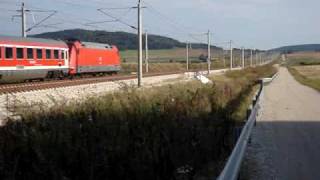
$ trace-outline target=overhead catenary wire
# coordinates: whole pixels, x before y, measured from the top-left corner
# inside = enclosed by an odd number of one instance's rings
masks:
[[[47,20],[53,16],[58,12],[56,11],[52,11],[52,13],[43,19],[39,21],[39,22],[32,26],[27,29],[26,32],[28,32],[32,30],[34,28],[40,25]]]
[[[101,11],[109,9],[110,10],[128,10],[122,14],[121,17],[116,17],[108,13],[107,13],[108,15],[107,16],[113,20],[108,20],[92,22],[85,23],[86,25],[90,25],[97,24],[106,23],[119,22],[123,21],[123,18],[132,10],[132,6],[131,8],[102,8],[97,10],[100,11],[101,13]],[[133,26],[128,24],[130,23],[125,23],[125,25],[129,26],[131,29],[132,27]],[[107,15],[104,13],[103,13],[103,14]]]
[[[103,8],[99,8],[101,9],[97,9],[98,11],[107,16],[122,24],[132,28],[132,29],[136,29],[138,28],[122,20],[121,19],[114,16],[104,11]]]

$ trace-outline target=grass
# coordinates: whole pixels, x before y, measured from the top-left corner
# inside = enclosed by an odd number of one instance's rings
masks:
[[[157,66],[153,69],[159,69],[155,72],[161,71],[165,71],[169,66],[173,66],[169,69],[174,69],[177,71],[186,69],[186,50],[182,48],[177,48],[173,49],[153,50],[149,50],[149,66]],[[133,50],[120,51],[122,62],[122,68],[124,73],[131,72],[136,72],[137,51]],[[206,62],[199,60],[200,55],[207,55],[207,49],[191,49],[189,52],[189,57],[190,65],[191,69],[196,70],[206,70],[207,68]],[[228,55],[223,56],[223,52],[216,50],[212,50],[212,69],[219,69],[229,67],[229,59],[230,59]],[[234,66],[239,66],[241,61],[238,54],[234,51]],[[160,67],[163,63],[163,68]],[[172,63],[174,65],[168,65]]]
[[[178,62],[185,61],[186,57],[186,49],[182,48],[176,48],[172,49],[153,50],[149,50],[149,58],[150,62]],[[137,56],[137,51],[135,50],[127,50],[125,51],[121,51],[120,53],[122,58],[122,62],[136,62]],[[189,52],[190,60],[195,62],[199,62],[199,56],[203,54],[204,55],[208,54],[206,49],[191,49]],[[215,57],[218,57],[221,53],[221,52],[213,50],[212,50],[214,55],[215,51],[216,53]]]
[[[307,73],[309,75],[304,75],[301,71],[303,71],[298,67],[289,67],[288,69],[291,74],[293,75],[296,80],[302,84],[310,87],[319,91],[320,91],[320,82],[319,73],[319,69],[316,71],[312,71],[312,70]],[[310,75],[311,74],[317,74],[317,78],[314,77],[314,75]],[[309,69],[313,69],[315,68],[311,68]]]
[[[213,84],[204,85],[196,81],[146,89],[140,89],[124,86],[121,91],[99,97],[91,98],[82,103],[66,105],[61,104],[47,110],[36,111],[37,107],[31,107],[20,110],[22,121],[9,121],[5,126],[0,128],[0,179],[125,179],[178,179],[199,179],[216,177],[219,173],[235,142],[233,134],[235,127],[245,119],[244,107],[248,107],[247,101],[255,86],[258,79],[266,75],[271,76],[275,69],[270,65],[265,67],[251,68],[239,71],[229,72],[223,76],[215,76],[210,78],[214,80]]]
[[[287,66],[291,66],[308,65],[319,65],[320,63],[320,53],[312,52],[303,52],[301,53],[290,54],[286,57],[288,57],[288,61],[286,63]]]
[[[167,72],[186,71],[186,64],[184,63],[150,63],[149,66],[149,72],[155,73],[162,72]],[[133,63],[124,63],[126,64],[122,64],[122,70],[121,72],[126,74],[128,73],[137,72],[137,64]],[[192,71],[203,71],[207,70],[207,63],[192,63],[190,64],[189,65],[189,70]],[[210,69],[223,69],[228,67],[229,66],[224,66],[224,64],[220,62],[214,62],[211,66],[212,68]],[[145,72],[145,67],[143,67],[143,71]]]
[[[310,53],[302,53],[292,54],[288,56],[288,60],[286,64],[288,68],[289,71],[297,81],[304,85],[308,86],[317,90],[320,91],[320,65],[319,67],[320,61],[320,53],[311,52],[313,53],[308,52]]]

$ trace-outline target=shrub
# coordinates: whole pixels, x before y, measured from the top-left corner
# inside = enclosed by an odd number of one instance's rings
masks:
[[[0,128],[0,179],[6,179],[97,179],[119,179],[123,180],[164,179],[187,179],[204,176],[208,173],[213,177],[218,175],[221,169],[221,165],[231,151],[233,144],[233,130],[235,123],[233,116],[242,101],[250,92],[255,84],[255,80],[266,73],[267,69],[260,68],[227,73],[227,77],[210,85],[203,85],[197,82],[193,82],[148,89],[138,89],[125,87],[122,92],[118,92],[95,98],[91,98],[80,104],[67,105],[47,111],[35,112],[29,110],[23,113],[22,121],[9,121],[4,127]]]

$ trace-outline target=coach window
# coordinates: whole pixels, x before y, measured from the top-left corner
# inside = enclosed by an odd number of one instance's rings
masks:
[[[5,55],[6,59],[12,59],[13,57],[13,48],[6,47],[5,50]]]
[[[47,60],[51,59],[51,50],[47,49],[46,50],[46,58]]]
[[[17,59],[23,59],[23,48],[16,48],[16,53]]]
[[[33,54],[33,49],[31,48],[27,48],[27,59],[34,59]]]
[[[37,49],[37,59],[39,60],[43,58],[42,51],[42,49]]]
[[[54,59],[59,59],[59,50],[54,50]]]
[[[65,57],[65,51],[61,51],[61,59],[63,60],[67,59]]]

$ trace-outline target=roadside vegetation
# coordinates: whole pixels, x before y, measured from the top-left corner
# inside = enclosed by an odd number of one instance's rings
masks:
[[[293,54],[289,56],[288,55],[288,60],[287,65],[289,72],[293,75],[296,80],[302,84],[313,88],[319,91],[320,91],[320,53],[300,53],[296,54]]]
[[[22,119],[18,121],[9,120],[6,125],[0,128],[0,179],[63,179],[67,180],[86,179],[90,180],[97,179],[145,180],[154,179],[162,180],[173,179],[212,179],[218,175],[231,151],[235,142],[234,129],[244,122],[249,97],[255,89],[259,78],[272,76],[276,70],[271,64],[266,66],[237,71],[229,72],[222,76],[211,77],[213,84],[204,85],[195,81],[153,88],[140,89],[124,86],[121,91],[89,99],[82,103],[64,105],[60,104],[47,110],[36,107],[24,108],[20,110]]]

